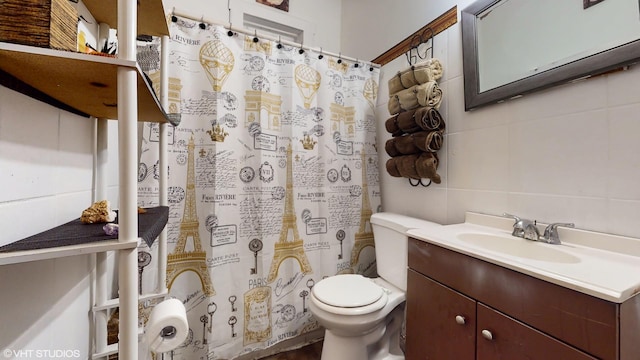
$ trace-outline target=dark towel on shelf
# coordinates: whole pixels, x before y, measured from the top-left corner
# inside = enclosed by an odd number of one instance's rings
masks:
[[[416,167],[416,162],[420,155],[416,154],[410,154],[412,155],[406,155],[393,158],[396,160],[396,166],[401,176],[406,178],[417,179],[422,179],[417,172]]]
[[[413,140],[415,147],[424,152],[429,152],[433,153],[438,151],[442,147],[443,141],[443,137],[440,131],[425,131],[416,133],[410,135]]]
[[[414,140],[411,135],[405,135],[403,136],[395,137],[388,140],[385,144],[385,149],[388,155],[393,156],[408,155],[418,153],[421,151],[416,145]]]
[[[443,136],[441,132],[437,131],[423,131],[417,133],[394,137],[386,141],[385,146],[385,150],[389,156],[409,155],[424,152],[437,152],[442,147],[443,141]]]
[[[445,129],[445,124],[444,120],[442,116],[436,108],[430,107],[421,107],[416,110],[414,117],[415,122],[421,129],[429,131],[437,130],[443,132]]]
[[[392,139],[387,140],[385,144],[385,150],[388,155],[392,157],[398,156],[402,155],[396,148],[394,140],[396,138],[392,138]]]
[[[405,155],[393,157],[387,161],[386,166],[387,172],[394,177],[403,177],[413,179],[418,179],[427,178],[437,184],[441,183],[441,178],[436,172],[439,162],[437,155],[434,153],[423,153],[419,154]]]
[[[392,158],[388,160],[387,159],[386,166],[387,173],[393,177],[402,177],[399,172],[396,165],[396,158]]]
[[[433,182],[437,184],[441,184],[441,179],[439,175],[436,171],[439,164],[439,160],[436,153],[422,153],[416,162],[416,171],[421,178],[428,178]]]
[[[391,117],[385,121],[385,129],[394,136],[400,136],[405,133],[413,133],[421,131],[432,131],[437,130],[443,132],[445,129],[445,122],[438,110],[431,107],[421,107],[416,109],[407,111],[401,112],[395,116]]]

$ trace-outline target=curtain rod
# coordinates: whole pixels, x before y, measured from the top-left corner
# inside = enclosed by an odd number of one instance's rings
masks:
[[[254,35],[259,38],[263,38],[269,40],[285,45],[288,45],[297,48],[303,49],[306,51],[311,51],[320,54],[330,56],[360,64],[366,64],[374,68],[379,69],[381,65],[368,61],[365,61],[351,57],[322,50],[322,48],[313,48],[284,39],[275,38],[268,35],[259,35],[258,37],[257,31],[252,32],[247,29],[244,29],[222,24],[216,21],[211,21],[203,17],[199,18],[199,19],[185,13],[178,11],[173,7],[171,14],[177,16],[195,21],[212,25],[218,25],[230,30],[236,32],[251,36]]]

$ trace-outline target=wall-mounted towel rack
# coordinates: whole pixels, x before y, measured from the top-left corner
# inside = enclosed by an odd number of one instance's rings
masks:
[[[433,58],[434,50],[434,40],[433,38],[434,34],[433,30],[429,26],[420,33],[415,35],[411,38],[409,50],[405,54],[410,67],[416,64],[419,60],[423,60],[429,58]]]

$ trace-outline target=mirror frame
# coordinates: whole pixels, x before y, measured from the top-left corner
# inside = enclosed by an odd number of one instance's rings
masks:
[[[520,97],[525,94],[540,90],[579,79],[580,80],[609,71],[637,62],[640,58],[640,39],[601,52],[548,70],[498,87],[481,92],[479,90],[479,77],[477,57],[477,30],[476,21],[477,15],[501,0],[478,0],[461,11],[461,18],[465,111],[469,111],[479,107],[500,102],[509,99]]]

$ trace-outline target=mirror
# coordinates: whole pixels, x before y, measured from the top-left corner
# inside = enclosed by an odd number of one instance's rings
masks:
[[[552,86],[606,72],[640,60],[640,0],[631,0],[478,0],[461,12],[465,106],[466,111],[482,106],[499,102]]]

